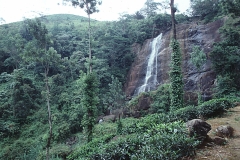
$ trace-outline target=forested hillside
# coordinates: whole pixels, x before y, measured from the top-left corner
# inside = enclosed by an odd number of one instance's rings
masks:
[[[91,38],[89,39],[88,18],[72,15],[55,15],[45,16],[35,19],[27,19],[21,22],[0,25],[0,135],[1,139],[0,146],[0,159],[7,160],[18,159],[23,160],[46,159],[46,149],[49,149],[50,159],[176,159],[194,155],[194,151],[200,142],[193,137],[189,137],[185,128],[185,121],[201,116],[205,118],[217,116],[233,106],[235,101],[239,101],[240,70],[240,0],[191,0],[191,8],[188,16],[184,14],[175,14],[175,21],[176,25],[184,23],[200,23],[204,24],[218,20],[223,18],[224,24],[219,31],[222,37],[220,42],[214,44],[210,55],[210,59],[217,77],[213,99],[205,102],[198,98],[198,103],[183,102],[171,108],[170,104],[173,97],[172,83],[160,85],[156,91],[144,93],[130,100],[126,96],[123,91],[123,86],[126,82],[128,72],[135,58],[131,48],[134,43],[143,44],[146,39],[151,39],[172,29],[172,16],[166,13],[157,14],[156,7],[151,8],[151,12],[142,10],[132,15],[124,15],[117,21],[106,22],[91,20]],[[134,118],[129,114],[143,94],[151,97],[151,111],[142,111],[140,119]],[[195,58],[191,61],[197,66],[201,65],[202,51],[197,47],[192,51]],[[89,60],[89,40],[91,44],[92,61]],[[178,53],[173,60],[178,64],[181,59]],[[147,1],[150,6],[162,6],[152,1]],[[177,42],[172,45],[174,51],[179,52]],[[91,63],[93,67],[93,74],[89,74],[88,67]],[[170,72],[175,73],[182,69],[176,68]]]

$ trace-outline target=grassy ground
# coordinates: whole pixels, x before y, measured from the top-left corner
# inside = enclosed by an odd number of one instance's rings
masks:
[[[193,159],[200,160],[206,159],[211,160],[240,160],[240,105],[236,107],[229,110],[225,115],[220,118],[216,118],[207,120],[208,123],[212,126],[212,130],[209,132],[209,136],[213,138],[215,135],[215,131],[218,126],[223,125],[229,125],[233,127],[235,131],[234,130],[234,135],[232,138],[228,138],[227,140],[228,144],[221,146],[213,144],[208,144],[197,150],[197,156]]]

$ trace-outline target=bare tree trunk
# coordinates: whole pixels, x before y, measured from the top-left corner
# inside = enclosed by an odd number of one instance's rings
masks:
[[[170,4],[171,10],[172,24],[173,39],[177,40],[176,39],[176,31],[175,16],[176,8],[174,6],[174,0],[171,0]]]
[[[48,113],[49,130],[49,136],[47,141],[46,150],[46,159],[49,160],[49,151],[51,143],[52,135],[52,122],[51,115],[50,100],[50,95],[48,79],[48,74],[49,68],[47,68],[49,67],[45,68],[45,78],[46,94],[46,98]]]
[[[93,72],[92,71],[92,62],[91,47],[91,32],[90,17],[90,13],[88,13],[88,17],[89,27],[88,25],[89,29],[89,64],[90,62],[89,67],[89,73]],[[86,5],[87,9],[89,12],[89,8],[87,2]]]

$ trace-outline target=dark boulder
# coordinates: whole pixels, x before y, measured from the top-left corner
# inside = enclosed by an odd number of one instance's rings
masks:
[[[225,145],[227,142],[227,140],[221,137],[216,136],[216,137],[213,138],[213,142],[217,145]]]
[[[223,138],[226,137],[232,137],[233,135],[234,130],[231,126],[227,125],[222,125],[218,127],[217,127],[216,131],[216,135]]]
[[[191,137],[194,136],[200,140],[202,140],[202,141],[206,139],[208,133],[211,129],[211,125],[204,121],[200,119],[195,119],[188,121],[186,124],[187,127],[189,131],[189,134]]]

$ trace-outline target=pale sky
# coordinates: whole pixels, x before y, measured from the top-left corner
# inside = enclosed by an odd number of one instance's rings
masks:
[[[66,6],[62,5],[62,0],[0,0],[0,18],[3,18],[7,23],[24,20],[22,18],[32,18],[38,16],[40,12],[45,15],[56,14],[72,14],[76,15],[87,16],[83,10],[79,8],[75,8],[71,6]],[[100,12],[92,14],[90,17],[102,21],[109,21],[118,20],[121,13],[125,13],[132,14],[139,10],[143,7],[146,0],[102,0],[102,4],[99,8]],[[190,0],[175,0],[175,3],[178,7],[181,12],[185,12],[189,6]],[[161,2],[163,0],[154,0],[157,2]]]

